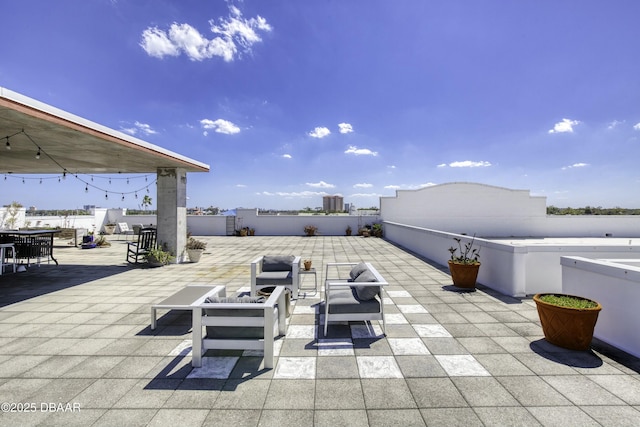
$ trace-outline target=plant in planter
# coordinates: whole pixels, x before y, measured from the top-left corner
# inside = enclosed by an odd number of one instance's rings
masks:
[[[349,226],[348,225],[345,231],[346,235],[347,236],[351,236],[352,234],[352,228]]]
[[[312,264],[312,260],[308,259],[305,259],[303,262],[304,266],[304,270],[308,271],[309,270],[311,269]]]
[[[148,251],[145,257],[149,266],[156,267],[163,266],[168,264],[174,259],[173,255],[169,252],[162,249],[162,248],[158,246]]]
[[[602,307],[598,302],[582,297],[570,295],[549,293],[547,294],[537,294],[532,298],[536,304],[544,335],[547,341],[561,347],[574,350],[585,350],[589,349],[597,319]]]
[[[307,236],[315,236],[318,229],[319,228],[313,225],[308,225],[304,227],[304,231]]]
[[[479,261],[479,249],[473,248],[475,240],[475,234],[473,239],[464,245],[464,250],[460,238],[453,238],[458,244],[458,248],[450,247],[449,250],[451,257],[448,263],[454,285],[458,287],[471,289],[475,288],[479,268],[481,264]]]
[[[95,246],[98,247],[110,247],[111,245],[111,243],[102,235],[101,235],[94,239]]]
[[[191,262],[198,262],[200,259],[206,247],[206,243],[196,239],[192,237],[189,237],[186,246],[186,250],[188,254],[189,258]]]
[[[114,223],[108,223],[104,225],[104,228],[105,234],[111,235],[114,234],[115,230],[117,225]]]
[[[383,237],[383,231],[382,224],[376,223],[372,225],[372,233],[374,237],[379,237],[379,238]]]

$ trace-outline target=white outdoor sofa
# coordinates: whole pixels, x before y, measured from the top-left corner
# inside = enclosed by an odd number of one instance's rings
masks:
[[[325,308],[324,333],[326,337],[329,322],[348,321],[361,321],[382,320],[382,332],[386,335],[383,298],[383,289],[388,283],[370,263],[360,262],[351,263],[327,263],[325,274],[325,293],[324,302]]]
[[[286,334],[286,296],[284,287],[276,287],[269,297],[236,297],[226,298],[223,294],[217,297],[201,297],[191,305],[193,312],[192,345],[192,367],[202,367],[202,354],[210,349],[253,350],[264,350],[264,367],[269,369],[274,367],[274,341],[275,337]],[[203,327],[207,329],[203,336]]]

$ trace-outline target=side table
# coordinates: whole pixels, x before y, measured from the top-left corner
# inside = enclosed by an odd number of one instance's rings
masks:
[[[299,289],[302,290],[312,290],[313,288],[314,292],[318,292],[317,281],[317,277],[316,268],[310,268],[309,270],[301,269],[298,272],[299,275],[306,275],[313,274],[314,278],[314,287],[312,288],[305,288],[302,286],[303,282],[302,277],[300,277]]]

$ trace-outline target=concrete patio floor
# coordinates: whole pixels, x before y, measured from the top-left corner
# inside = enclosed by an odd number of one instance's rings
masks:
[[[355,237],[201,237],[209,244],[201,261],[153,269],[129,266],[124,262],[126,249],[125,237],[112,236],[110,248],[82,250],[58,241],[54,253],[60,263],[29,267],[28,272],[0,275],[0,403],[0,425],[7,426],[331,426],[533,426],[640,426],[640,360],[596,340],[590,352],[565,351],[544,341],[533,300],[507,297],[480,286],[476,292],[460,292],[454,288],[447,271],[382,239]],[[330,324],[326,339],[320,326],[320,292],[304,291],[294,305],[287,335],[277,340],[275,369],[263,370],[261,357],[236,351],[208,352],[202,369],[191,369],[189,313],[160,311],[157,330],[150,331],[150,307],[189,283],[226,285],[229,293],[248,289],[251,260],[262,254],[293,254],[312,259],[322,281],[324,262],[369,260],[390,283],[386,290],[387,337],[382,336],[375,321],[373,331],[362,323]],[[304,287],[312,286],[313,276],[304,276]]]

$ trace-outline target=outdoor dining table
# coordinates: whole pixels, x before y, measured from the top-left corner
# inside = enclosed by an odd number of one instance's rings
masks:
[[[60,230],[52,229],[47,229],[43,230],[0,230],[0,243],[13,243],[16,253],[16,258],[21,260],[26,259],[28,267],[31,263],[33,258],[39,266],[41,262],[42,258],[53,260],[58,266],[58,262],[53,255],[53,243],[54,235],[61,232]]]

